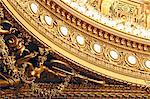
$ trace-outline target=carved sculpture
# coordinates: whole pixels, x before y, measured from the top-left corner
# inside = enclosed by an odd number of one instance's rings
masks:
[[[31,96],[32,95],[38,94],[36,95],[50,98],[54,96],[60,96],[64,94],[69,96],[73,95],[73,97],[77,97],[75,96],[78,95],[78,97],[97,97],[100,91],[102,98],[114,97],[114,95],[116,99],[117,97],[118,96],[113,94],[119,94],[119,97],[131,97],[125,94],[123,96],[122,94],[125,89],[128,93],[136,93],[136,94],[140,93],[143,95],[149,93],[149,86],[145,87],[145,89],[135,85],[131,85],[120,81],[116,81],[112,79],[107,78],[94,73],[89,72],[88,69],[82,69],[72,63],[69,62],[64,59],[59,57],[60,58],[53,57],[54,51],[49,48],[45,45],[41,44],[40,46],[39,42],[33,39],[31,41],[26,38],[23,38],[24,33],[20,33],[20,29],[17,28],[9,21],[3,17],[1,21],[0,48],[0,64],[0,88],[2,88],[2,90],[0,90],[0,94],[8,94],[6,93],[5,92],[5,88],[10,90],[11,89],[17,89],[16,94],[16,96],[19,96],[19,91],[21,94],[22,88],[24,91],[22,93],[28,96],[28,93],[24,93],[25,92],[29,92]],[[49,81],[51,80],[50,76],[54,82]],[[59,81],[58,83],[56,79],[60,79]],[[31,89],[29,91],[25,90],[27,89]],[[147,96],[143,96],[141,97],[145,97]]]
[[[52,59],[52,60],[47,59],[47,58],[51,51],[47,48],[37,47],[38,49],[38,51],[33,50],[29,49],[29,45],[27,41],[25,46],[25,44],[24,40],[18,36],[19,30],[12,25],[8,20],[4,20],[4,18],[3,17],[1,21],[0,40],[0,84],[0,88],[10,87],[19,86],[19,84],[23,83],[28,84],[32,86],[32,91],[35,92],[40,93],[47,94],[51,96],[55,95],[56,93],[60,93],[69,83],[72,77],[78,77],[82,79],[91,81],[96,83],[103,84],[105,83],[103,81],[99,81],[92,79],[89,78],[76,73],[74,69],[72,68],[66,63],[59,60]],[[47,72],[63,78],[64,78],[64,82],[59,84],[57,87],[47,90],[42,90],[35,82],[36,79],[41,78],[40,76],[43,72]],[[66,66],[71,69],[71,72],[70,72],[54,66],[48,66],[54,63],[56,63],[61,65]],[[33,62],[30,61],[33,59],[37,60],[35,65]],[[44,65],[47,61],[48,65]],[[49,68],[55,69],[55,71],[54,71]],[[61,72],[56,72],[56,70],[59,71]]]

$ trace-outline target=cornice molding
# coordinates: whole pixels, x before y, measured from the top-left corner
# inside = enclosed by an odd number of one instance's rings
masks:
[[[130,49],[135,49],[139,51],[140,50],[148,51],[149,53],[149,47],[150,41],[145,39],[139,38],[139,37],[124,33],[121,32],[105,25],[99,23],[85,16],[79,12],[70,7],[61,1],[59,0],[50,0],[54,3],[50,3],[50,1],[43,1],[41,4],[46,8],[49,10],[54,9],[55,9],[56,13],[60,13],[59,14],[64,17],[61,18],[63,18],[70,22],[79,29],[83,31],[83,30],[89,33],[89,35],[91,35],[97,37],[98,39],[102,39],[108,41],[113,43],[111,44],[113,44],[117,43],[118,47],[120,45],[126,47],[130,47]],[[59,10],[59,12],[56,11]],[[39,2],[41,2],[40,0]]]
[[[136,55],[140,58],[142,57],[145,58],[149,58],[149,52],[147,52],[141,51],[145,49],[143,49],[137,53],[138,51],[131,48],[129,49],[125,48],[123,49],[122,47],[120,48],[115,45],[115,43],[113,44],[109,44],[110,40],[110,35],[108,32],[107,36],[104,31],[98,32],[101,33],[105,33],[101,36],[106,38],[104,39],[109,41],[107,43],[103,42],[102,38],[97,40],[97,37],[93,38],[90,33],[86,34],[81,31],[82,27],[81,29],[72,27],[72,22],[76,24],[76,18],[74,18],[70,20],[70,24],[65,21],[62,20],[64,20],[68,17],[69,18],[71,16],[65,16],[67,12],[63,12],[62,8],[54,2],[52,1],[48,1],[51,5],[47,7],[51,7],[53,8],[49,8],[49,12],[47,13],[48,9],[45,9],[46,7],[41,5],[39,5],[40,9],[40,14],[33,14],[30,10],[28,0],[26,2],[17,0],[18,1],[12,0],[2,0],[2,1],[5,6],[12,14],[22,25],[25,28],[29,31],[33,33],[30,33],[41,42],[43,42],[54,49],[55,51],[64,57],[78,64],[82,67],[89,69],[94,72],[99,73],[106,75],[111,78],[119,80],[130,83],[138,84],[147,85],[146,81],[150,79],[149,76],[149,72],[138,70],[141,65],[142,60],[138,59],[138,63],[137,67],[131,66],[126,63],[124,58],[128,53]],[[80,46],[76,43],[75,42],[73,34],[69,36],[71,38],[64,38],[58,33],[58,29],[57,24],[58,26],[61,24],[65,25],[68,27],[73,31],[75,32],[72,33],[77,33],[74,31],[76,31],[80,34],[88,38],[86,42],[87,45],[83,47]],[[90,42],[92,40],[96,40],[94,41],[102,42],[105,51],[103,52],[102,56],[93,54],[89,48]],[[56,20],[57,25],[52,28],[52,29],[44,25],[40,22],[39,15],[44,15],[41,13],[46,13]],[[109,48],[114,48],[118,50],[118,52],[123,53],[123,54],[119,55],[123,58],[122,62],[115,62],[108,57],[108,52]],[[90,24],[87,29],[89,33],[89,30],[94,32],[93,27],[89,27],[91,25]],[[79,20],[78,20],[76,25],[81,26]],[[124,39],[123,44],[125,43],[126,44],[126,39]],[[58,17],[58,15],[60,16],[61,14],[62,18]],[[143,47],[143,44],[139,45]],[[142,56],[141,53],[145,53]],[[35,1],[30,0],[34,3]],[[70,39],[69,43],[67,40]],[[141,41],[145,44],[143,40]],[[120,40],[120,36],[118,39]],[[127,45],[131,45],[129,44],[131,43],[127,44]],[[146,49],[148,45],[146,45]],[[114,37],[113,35],[112,38]]]

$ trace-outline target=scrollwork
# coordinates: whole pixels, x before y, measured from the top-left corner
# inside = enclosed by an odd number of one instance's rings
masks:
[[[48,58],[53,52],[51,48],[43,47],[37,45],[39,44],[33,43],[29,40],[23,39],[22,37],[24,34],[19,31],[16,27],[14,27],[12,23],[7,20],[1,20],[2,24],[0,32],[0,65],[0,87],[11,87],[18,86],[17,88],[23,84],[27,84],[32,86],[31,87],[32,91],[36,93],[45,95],[54,96],[59,93],[63,92],[63,91],[70,83],[71,79],[76,78],[76,77],[84,80],[89,81],[100,84],[104,84],[104,82],[102,81],[98,81],[79,74],[70,66],[67,63],[60,60],[54,59],[50,59]],[[38,79],[41,79],[41,76],[43,72],[48,73],[52,75],[54,75],[63,79],[63,81],[55,86],[48,89],[46,89],[40,88],[39,84],[35,81]],[[65,68],[69,68],[66,70]]]

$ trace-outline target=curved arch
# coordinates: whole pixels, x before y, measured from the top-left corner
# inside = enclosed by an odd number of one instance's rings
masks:
[[[123,75],[118,73],[113,72],[102,68],[89,62],[84,60],[79,57],[76,56],[61,48],[57,45],[52,42],[41,33],[27,21],[26,22],[25,18],[22,17],[10,3],[6,0],[2,0],[2,1],[7,8],[7,9],[11,9],[11,11],[9,10],[16,19],[19,20],[19,21],[24,28],[29,31],[31,31],[31,34],[41,42],[43,42],[54,49],[55,50],[57,51],[55,52],[59,52],[62,56],[66,56],[68,59],[72,59],[74,62],[79,63],[82,67],[87,68],[95,72],[103,74],[113,78],[116,79],[125,81],[138,84],[146,85],[146,84],[145,80],[140,79],[128,76]]]

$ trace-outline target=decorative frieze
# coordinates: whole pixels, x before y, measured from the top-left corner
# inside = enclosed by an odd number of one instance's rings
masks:
[[[126,57],[131,54],[135,54],[138,60],[149,58],[149,45],[144,43],[138,43],[140,42],[134,40],[130,40],[127,38],[125,38],[129,36],[126,36],[123,38],[115,35],[114,33],[108,32],[103,29],[95,27],[93,24],[88,23],[75,15],[72,14],[68,12],[58,4],[55,4],[58,2],[52,1],[49,2],[51,6],[45,5],[44,5],[45,3],[38,1],[33,1],[38,4],[42,3],[44,6],[39,6],[39,13],[35,15],[35,14],[28,10],[30,6],[30,0],[24,1],[22,1],[23,3],[19,5],[19,0],[16,0],[16,2],[11,2],[13,3],[11,4],[15,3],[20,7],[16,7],[18,11],[23,12],[24,15],[21,14],[25,19],[27,22],[31,23],[30,25],[32,26],[38,31],[45,37],[49,38],[50,41],[62,49],[63,49],[79,58],[87,62],[94,64],[95,66],[99,66],[100,68],[104,68],[111,71],[116,73],[133,77],[143,79],[150,79],[148,76],[147,77],[149,78],[145,78],[145,75],[150,75],[148,74],[150,73],[146,71],[146,68],[144,71],[140,69],[144,65],[141,65],[142,61],[140,61],[135,65],[137,66],[132,66],[132,64],[128,64],[127,62],[128,60],[124,57]],[[102,47],[103,51],[101,55],[96,54],[92,52],[91,46],[91,42],[90,40],[102,41]],[[39,18],[45,12],[47,12],[54,21],[53,25],[54,26],[49,28],[48,23],[47,25],[43,25]],[[58,29],[60,25],[62,25],[66,26],[68,30],[71,30],[70,35],[69,33],[67,37],[60,35],[60,34]],[[109,48],[111,48],[115,49],[118,53],[122,53],[122,55],[121,56],[115,53],[116,52],[109,53]],[[120,56],[121,62],[115,61],[113,60],[119,59]],[[45,6],[50,7],[47,10]],[[143,56],[142,58],[140,55],[141,53]],[[67,41],[68,38],[71,41]],[[26,17],[26,16],[30,16],[31,17]],[[43,32],[43,28],[45,29]],[[125,71],[128,70],[128,72]],[[136,75],[139,74],[139,76]],[[25,3],[26,5],[23,4]],[[61,17],[64,16],[66,17]],[[105,47],[103,46],[106,45]],[[145,50],[146,52],[143,51]],[[116,54],[111,54],[114,53]]]

